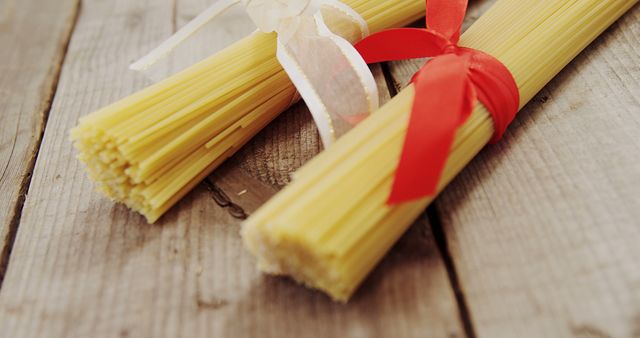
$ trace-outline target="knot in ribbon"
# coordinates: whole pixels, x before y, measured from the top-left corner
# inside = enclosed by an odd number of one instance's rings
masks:
[[[355,46],[367,63],[429,57],[423,67],[414,75],[412,82],[415,88],[415,95],[406,136],[388,204],[397,204],[435,195],[458,129],[468,120],[478,100],[486,107],[494,122],[495,132],[491,142],[498,142],[515,116],[519,108],[519,90],[511,73],[499,60],[483,52],[458,45],[461,29],[467,6],[467,0],[427,0],[427,29],[409,28],[388,30],[369,36]]]
[[[325,146],[332,144],[337,138],[351,129],[371,112],[376,110],[379,104],[376,82],[366,63],[352,45],[369,34],[367,23],[358,13],[348,6],[337,0],[219,0],[151,52],[131,65],[132,70],[145,70],[167,55],[208,23],[235,5],[241,4],[259,31],[266,33],[277,32],[277,58],[300,94],[294,98],[294,103],[301,96],[307,104],[319,129],[320,135]],[[331,26],[340,27],[339,35],[330,30]]]

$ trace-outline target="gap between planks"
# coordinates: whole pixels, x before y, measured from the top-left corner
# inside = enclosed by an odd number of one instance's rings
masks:
[[[463,288],[460,283],[453,256],[449,250],[446,232],[443,226],[442,220],[437,210],[437,199],[425,212],[422,217],[426,218],[430,226],[433,237],[442,261],[445,267],[450,287],[454,295],[462,328],[467,338],[475,338],[477,337]],[[401,81],[405,79],[395,77],[389,63],[385,62],[381,66],[391,97],[395,96],[399,93],[403,86]],[[478,17],[471,19],[467,19],[466,24],[469,25],[471,20],[475,21]],[[420,22],[415,24],[419,26]]]
[[[435,207],[431,206],[421,218],[426,220],[430,227],[437,248],[447,272],[448,281],[452,293],[455,297],[456,304],[458,308],[459,318],[464,334],[467,338],[476,338],[476,335],[471,316],[466,301],[463,289],[459,282],[453,258],[449,251],[446,237],[440,217]],[[225,209],[231,216],[242,221],[251,214],[245,210],[252,210],[258,208],[255,204],[250,202],[246,207],[243,207],[243,203],[235,200],[235,194],[231,193],[232,188],[224,183],[220,184],[216,182],[219,179],[224,180],[225,173],[221,176],[214,173],[212,176],[205,179],[204,183],[211,195],[212,201],[220,207]],[[389,62],[380,63],[380,72],[383,76],[384,81],[378,80],[379,87],[386,87],[390,97],[396,96],[403,86],[392,73]],[[297,113],[310,114],[304,108]],[[414,24],[414,26],[421,26],[423,19]],[[467,25],[473,20],[478,19],[474,16],[472,20],[467,19]],[[222,167],[220,170],[224,172],[229,171]],[[266,184],[273,183],[266,180]],[[234,162],[233,158],[228,162]],[[417,224],[422,223],[418,219]],[[240,157],[239,161],[243,161]]]
[[[173,211],[162,229],[124,224],[114,225],[107,220],[99,227],[84,228],[78,234],[91,237],[91,247],[65,242],[75,229],[75,217],[56,213],[50,221],[52,232],[47,244],[62,260],[45,255],[42,261],[32,266],[28,261],[32,254],[26,252],[30,239],[19,234],[14,259],[22,248],[24,266],[18,263],[11,268],[18,277],[22,272],[39,271],[39,263],[62,271],[68,271],[78,277],[92,278],[97,284],[85,283],[68,286],[69,277],[52,274],[50,279],[13,281],[12,286],[26,282],[25,294],[36,298],[34,303],[28,302],[28,298],[10,291],[8,283],[4,291],[8,312],[16,324],[15,328],[24,332],[40,328],[72,334],[91,329],[103,334],[117,330],[128,333],[142,326],[143,332],[172,332],[168,329],[191,331],[196,324],[221,325],[212,321],[223,314],[211,315],[193,312],[184,296],[194,289],[198,289],[197,306],[230,312],[229,308],[238,308],[244,319],[227,329],[241,332],[256,327],[270,328],[260,321],[263,317],[283,320],[296,317],[287,311],[296,303],[302,313],[309,312],[312,316],[299,317],[302,321],[324,316],[333,320],[324,323],[321,328],[327,330],[343,328],[381,334],[387,326],[416,334],[418,330],[442,330],[443,336],[460,337],[465,335],[458,328],[455,302],[444,301],[450,288],[445,276],[438,278],[442,259],[430,241],[429,227],[423,218],[421,226],[414,226],[399,250],[392,252],[375,272],[348,308],[331,304],[321,296],[282,280],[258,277],[251,266],[241,263],[246,255],[233,249],[239,246],[234,227],[223,224],[229,221],[224,214],[202,205],[201,211],[193,204],[203,195],[201,186],[187,198],[185,212]],[[234,270],[242,274],[228,272],[231,283],[206,269],[193,273],[189,264],[193,259],[192,255],[205,258],[209,266],[222,266],[233,260]],[[23,221],[27,229],[36,230],[41,220],[35,212],[47,209],[47,205],[33,201],[29,205],[30,195],[26,206],[32,208]],[[156,277],[150,302],[145,298],[146,284],[136,286],[130,282],[152,279]],[[106,316],[106,321],[97,319],[117,301],[123,317]],[[114,264],[126,258],[126,250],[130,244],[136,248],[135,255],[128,256],[129,270]],[[106,294],[90,289],[100,284],[112,291],[120,287],[128,290],[122,293]],[[81,317],[66,317],[65,327],[58,327],[59,320],[47,313],[63,314],[69,312]],[[51,196],[52,208],[57,208],[57,194],[40,184],[38,191]],[[185,280],[162,279],[173,267],[187,272],[177,277]],[[140,304],[150,305],[162,320],[136,310]],[[233,190],[220,185],[239,204],[246,208],[251,205],[243,201],[249,194],[234,198]],[[43,154],[43,163],[65,157],[52,153],[51,146]],[[60,111],[66,111],[75,106],[78,99],[60,102]],[[60,117],[54,109],[52,124],[64,126],[67,118]],[[42,284],[55,291],[52,295],[36,294]],[[186,245],[184,253],[180,247],[166,249],[161,244],[169,242]],[[259,306],[263,311],[254,318],[247,317],[249,311]],[[53,304],[59,295],[65,295],[66,304]],[[372,317],[358,314],[372,312],[379,315],[378,320],[371,322]],[[173,260],[174,256],[181,258],[183,254],[189,258],[187,264]],[[302,329],[295,320],[285,327],[289,329]],[[162,264],[147,264],[137,259],[146,258]],[[106,282],[100,279],[99,273],[114,277]],[[165,241],[154,242],[147,237],[165,237]],[[118,255],[103,254],[99,249],[103,247]],[[221,291],[229,292],[224,299],[215,297]],[[119,222],[137,222],[141,220],[129,220],[131,213],[126,212],[127,219]],[[130,297],[127,291],[134,289],[137,297]],[[194,324],[175,324],[178,319]],[[87,312],[102,309],[91,317]],[[132,327],[127,326],[129,319],[136,324]],[[121,225],[128,232],[118,233]],[[82,256],[82,260],[74,261],[75,256]],[[147,246],[137,247],[141,240]],[[90,261],[91,270],[83,264]],[[210,199],[206,198],[202,203],[210,204]],[[72,63],[71,55],[65,67]],[[104,17],[102,13],[97,13],[96,18]],[[382,298],[374,297],[377,291]],[[80,219],[78,226],[86,222]],[[16,309],[12,304],[24,307]],[[259,282],[257,287],[249,284]],[[159,298],[157,292],[164,292]],[[173,316],[179,310],[180,316]],[[112,241],[113,236],[120,241]],[[200,284],[201,279],[208,282]],[[412,278],[418,283],[411,283]]]
[[[0,290],[2,287],[5,275],[8,268],[13,247],[22,216],[22,212],[30,186],[33,171],[40,149],[49,115],[52,108],[53,100],[57,91],[62,69],[68,50],[70,42],[80,14],[82,4],[82,0],[77,0],[71,14],[72,19],[61,40],[62,48],[56,56],[52,65],[51,71],[53,75],[52,81],[48,90],[43,98],[44,102],[44,108],[40,114],[40,119],[38,122],[38,130],[31,155],[20,184],[19,191],[19,196],[13,209],[13,215],[8,224],[8,229],[6,237],[4,241],[0,243],[4,243],[4,247],[0,251]]]
[[[427,208],[426,214],[432,229],[433,236],[447,271],[448,278],[456,300],[459,312],[460,319],[467,338],[476,338],[477,336],[473,323],[472,315],[467,304],[464,290],[460,282],[454,259],[449,249],[447,237],[442,220],[436,206],[437,201]]]

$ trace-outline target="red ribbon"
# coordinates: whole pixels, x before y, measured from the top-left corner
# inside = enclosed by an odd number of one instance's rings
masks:
[[[481,51],[457,46],[467,6],[467,0],[427,0],[427,29],[409,28],[387,30],[370,36],[358,43],[356,48],[368,63],[427,57],[431,57],[412,79],[415,89],[415,97],[402,153],[395,177],[392,192],[387,203],[396,204],[435,195],[458,128],[462,126],[471,114],[478,100],[484,104],[494,120],[495,134],[491,142],[497,142],[502,136],[518,111],[520,98],[517,85],[509,70],[497,59]]]

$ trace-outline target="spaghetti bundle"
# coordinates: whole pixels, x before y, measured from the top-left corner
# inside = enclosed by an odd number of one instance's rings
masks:
[[[80,119],[79,125],[71,131],[71,137],[79,153],[79,159],[86,164],[89,175],[98,184],[98,189],[115,201],[120,202],[144,215],[149,223],[153,223],[182,197],[279,114],[297,100],[296,91],[275,57],[276,47],[274,34],[255,33],[224,50],[177,74],[118,102]],[[345,0],[346,4],[362,15],[372,32],[391,27],[405,25],[421,17],[424,11],[424,2],[420,0]],[[332,27],[339,32],[341,27]]]
[[[401,153],[415,93],[414,85],[410,85],[376,113],[304,167],[295,175],[293,183],[282,191],[245,222],[242,232],[245,244],[258,259],[260,269],[269,273],[288,275],[309,286],[324,291],[336,300],[346,301],[371,270],[428,205],[434,197],[392,206],[386,204],[391,191],[395,172]],[[634,0],[572,0],[538,1],[499,0],[496,4],[463,35],[459,44],[483,51],[497,58],[510,69],[519,87],[521,107],[525,104],[566,65],[602,32],[638,1]],[[494,133],[494,123],[485,107],[478,105],[468,120],[458,131],[438,187],[440,192],[489,141]]]

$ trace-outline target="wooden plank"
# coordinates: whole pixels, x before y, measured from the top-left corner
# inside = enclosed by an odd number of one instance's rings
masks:
[[[640,53],[640,5],[599,39],[565,70],[522,111],[502,143],[489,147],[465,170],[436,203],[448,242],[449,251],[457,272],[476,334],[480,337],[640,337],[640,270],[636,259],[640,256],[640,156],[640,102],[637,96],[640,91],[638,60]],[[395,63],[392,69],[402,83],[421,63]]]
[[[41,137],[67,43],[77,10],[78,0],[48,1],[27,0],[18,2],[14,0],[0,1],[0,91],[0,112],[2,119],[0,126],[0,212],[0,285],[3,278],[12,240],[16,229]]]
[[[72,40],[20,226],[4,286],[0,292],[0,326],[3,334],[12,337],[35,337],[45,335],[57,337],[232,337],[241,336],[280,337],[285,333],[294,336],[337,337],[385,337],[399,335],[410,337],[463,337],[456,305],[446,272],[429,229],[424,220],[409,233],[376,271],[349,305],[335,304],[322,294],[309,291],[285,279],[266,277],[257,272],[252,257],[245,252],[238,234],[239,220],[231,216],[234,204],[250,212],[275,192],[275,188],[248,174],[239,160],[232,162],[208,180],[212,193],[203,186],[198,187],[156,225],[146,225],[142,218],[100,197],[86,178],[67,139],[67,132],[80,116],[142,87],[144,81],[125,70],[129,62],[169,35],[174,20],[171,0],[112,1],[86,0]],[[201,11],[206,1],[177,1],[178,22],[191,16],[185,11]]]

